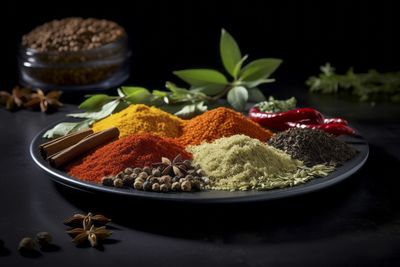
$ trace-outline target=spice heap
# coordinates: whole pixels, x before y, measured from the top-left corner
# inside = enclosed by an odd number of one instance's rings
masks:
[[[124,137],[132,134],[149,132],[164,137],[177,137],[181,135],[181,127],[183,120],[175,116],[161,110],[155,107],[149,107],[142,104],[131,105],[127,108],[104,119],[95,123],[92,128],[96,132],[113,127],[117,127],[120,132],[120,137]]]
[[[140,190],[158,192],[180,191],[187,192],[200,190],[209,183],[209,178],[202,176],[202,170],[194,167],[190,160],[185,160],[178,154],[173,160],[163,157],[161,163],[154,163],[152,167],[146,166],[143,168],[128,168],[114,176],[107,176],[102,178],[102,184],[107,186],[122,187],[128,187]]]
[[[354,157],[358,153],[355,149],[344,142],[322,131],[304,128],[293,128],[274,135],[268,142],[268,144],[276,148],[284,151],[296,159],[303,161],[306,166],[312,166],[320,164],[340,165]]]
[[[198,146],[192,146],[187,149],[193,154],[193,162],[201,167],[210,179],[210,185],[211,189],[220,190],[247,190],[251,189],[264,190],[291,186],[305,182],[316,176],[325,176],[335,168],[323,165],[317,165],[311,168],[305,167],[301,161],[292,159],[289,155],[262,142],[244,135],[235,135],[233,136],[219,139],[211,143],[205,143]]]
[[[23,46],[33,49],[39,52],[58,51],[75,51],[92,49],[112,42],[123,36],[125,33],[124,29],[116,23],[111,21],[91,18],[86,19],[75,17],[58,20],[54,20],[37,27],[27,34],[23,36],[22,41]]]
[[[271,137],[272,133],[268,130],[265,129],[248,119],[240,113],[239,113],[227,108],[221,107],[206,112],[188,121],[184,124],[182,136],[179,138],[180,142],[186,146],[189,145],[197,145],[206,142],[210,142],[222,137],[227,137],[238,134],[243,134],[263,141],[267,141]]]
[[[131,135],[108,144],[98,149],[79,160],[72,163],[66,169],[71,176],[76,177],[83,180],[101,183],[101,179],[106,176],[115,175],[129,167],[130,168],[149,166],[158,161],[163,157],[172,158],[181,153],[183,159],[190,159],[191,155],[174,139],[164,138],[147,133]]]

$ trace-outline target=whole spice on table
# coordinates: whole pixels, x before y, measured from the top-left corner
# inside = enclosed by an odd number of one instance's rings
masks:
[[[102,178],[102,185],[109,186],[119,187],[115,185],[115,181],[120,180],[123,184],[123,186],[133,188],[140,190],[158,192],[182,191],[185,192],[197,191],[205,188],[209,183],[209,178],[204,176],[202,170],[193,165],[191,161],[183,158],[179,154],[173,160],[163,157],[161,158],[161,162],[152,163],[152,167],[147,166],[142,169],[140,168],[127,168],[115,176],[107,176]]]
[[[303,183],[317,176],[325,176],[334,169],[332,166],[318,165],[309,168],[305,167],[301,161],[292,159],[289,155],[258,140],[244,135],[235,135],[230,137],[218,139],[211,143],[206,143],[196,146],[192,146],[187,149],[193,154],[193,162],[201,167],[204,172],[210,179],[210,188],[217,190],[248,190],[252,189],[265,190],[292,186]]]
[[[208,111],[190,120],[185,123],[183,129],[183,133],[179,140],[183,145],[197,145],[203,142],[210,142],[222,137],[226,137],[238,134],[242,134],[264,141],[268,140],[272,134],[270,131],[263,128],[259,125],[250,120],[243,115],[230,109],[221,107]]]
[[[52,237],[50,233],[46,232],[40,232],[36,234],[36,240],[38,244],[42,247],[45,247],[50,245],[52,241]]]
[[[75,214],[71,217],[66,219],[64,222],[64,224],[72,226],[80,225],[81,226],[90,225],[94,223],[101,224],[99,225],[104,225],[112,221],[110,219],[103,215],[99,214],[95,214],[95,215],[90,212],[86,215],[82,214]]]
[[[132,134],[148,132],[164,137],[177,137],[181,135],[182,129],[182,124],[184,121],[176,116],[163,111],[155,107],[151,107],[141,104],[136,105],[132,105],[125,109],[106,118],[95,123],[93,126],[93,131],[100,131],[112,127],[117,127],[120,132],[120,137],[124,137]]]
[[[313,166],[319,164],[323,164],[340,165],[356,156],[357,152],[354,148],[342,141],[320,130],[315,130],[304,128],[292,128],[274,135],[268,142],[268,144],[276,148],[284,151],[296,159],[303,161],[306,166]]]
[[[34,89],[17,86],[15,86],[10,93],[6,91],[0,91],[0,105],[4,105],[9,110],[13,110],[17,108],[29,108],[35,110],[39,109],[43,112],[51,111],[63,106],[59,99],[62,93],[61,91],[56,90],[50,91],[46,94],[40,89]]]
[[[89,242],[92,247],[94,247],[98,246],[99,242],[100,241],[109,237],[112,235],[112,232],[108,231],[105,226],[100,227],[96,227],[92,224],[89,229],[79,228],[75,228],[67,231],[67,233],[73,236],[74,237],[72,241],[74,243],[78,246],[81,245],[86,244],[84,243]]]
[[[190,159],[191,155],[175,140],[170,138],[164,138],[147,133],[131,135],[108,144],[77,160],[69,165],[66,169],[71,176],[84,180],[100,183],[102,178],[106,176],[115,175],[127,168],[138,167],[151,166],[152,163],[157,162],[163,157],[173,158],[180,153],[184,159]]]
[[[36,246],[34,240],[30,237],[24,237],[19,243],[18,250],[21,252],[27,251],[31,251],[35,250]]]

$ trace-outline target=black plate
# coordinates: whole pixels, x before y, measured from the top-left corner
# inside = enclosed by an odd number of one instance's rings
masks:
[[[32,141],[30,147],[30,153],[35,163],[51,177],[56,182],[64,186],[91,193],[104,193],[135,198],[149,199],[165,201],[190,202],[203,203],[232,203],[262,201],[289,197],[320,190],[335,184],[349,177],[362,167],[365,163],[368,157],[369,151],[368,143],[360,136],[351,137],[347,136],[341,139],[356,148],[360,153],[354,158],[338,168],[327,176],[322,178],[315,178],[303,184],[281,189],[276,189],[265,191],[239,191],[235,192],[223,191],[205,191],[189,193],[185,193],[181,192],[177,193],[160,193],[140,191],[132,189],[120,189],[82,181],[72,177],[60,170],[51,167],[42,157],[39,150],[39,145],[48,140],[42,138],[43,134],[54,125],[40,132]]]

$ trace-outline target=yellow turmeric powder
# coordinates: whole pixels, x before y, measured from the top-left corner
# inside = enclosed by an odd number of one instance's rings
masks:
[[[93,124],[93,129],[95,132],[110,128],[111,127],[117,127],[120,132],[120,138],[127,136],[131,134],[148,132],[163,137],[179,137],[182,133],[182,125],[184,121],[178,117],[163,111],[155,107],[151,107],[141,104],[131,105],[125,109]]]

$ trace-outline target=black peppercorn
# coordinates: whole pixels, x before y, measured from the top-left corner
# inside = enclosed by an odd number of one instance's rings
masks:
[[[143,184],[143,190],[146,191],[151,191],[152,186],[150,182],[149,181],[145,181]]]

